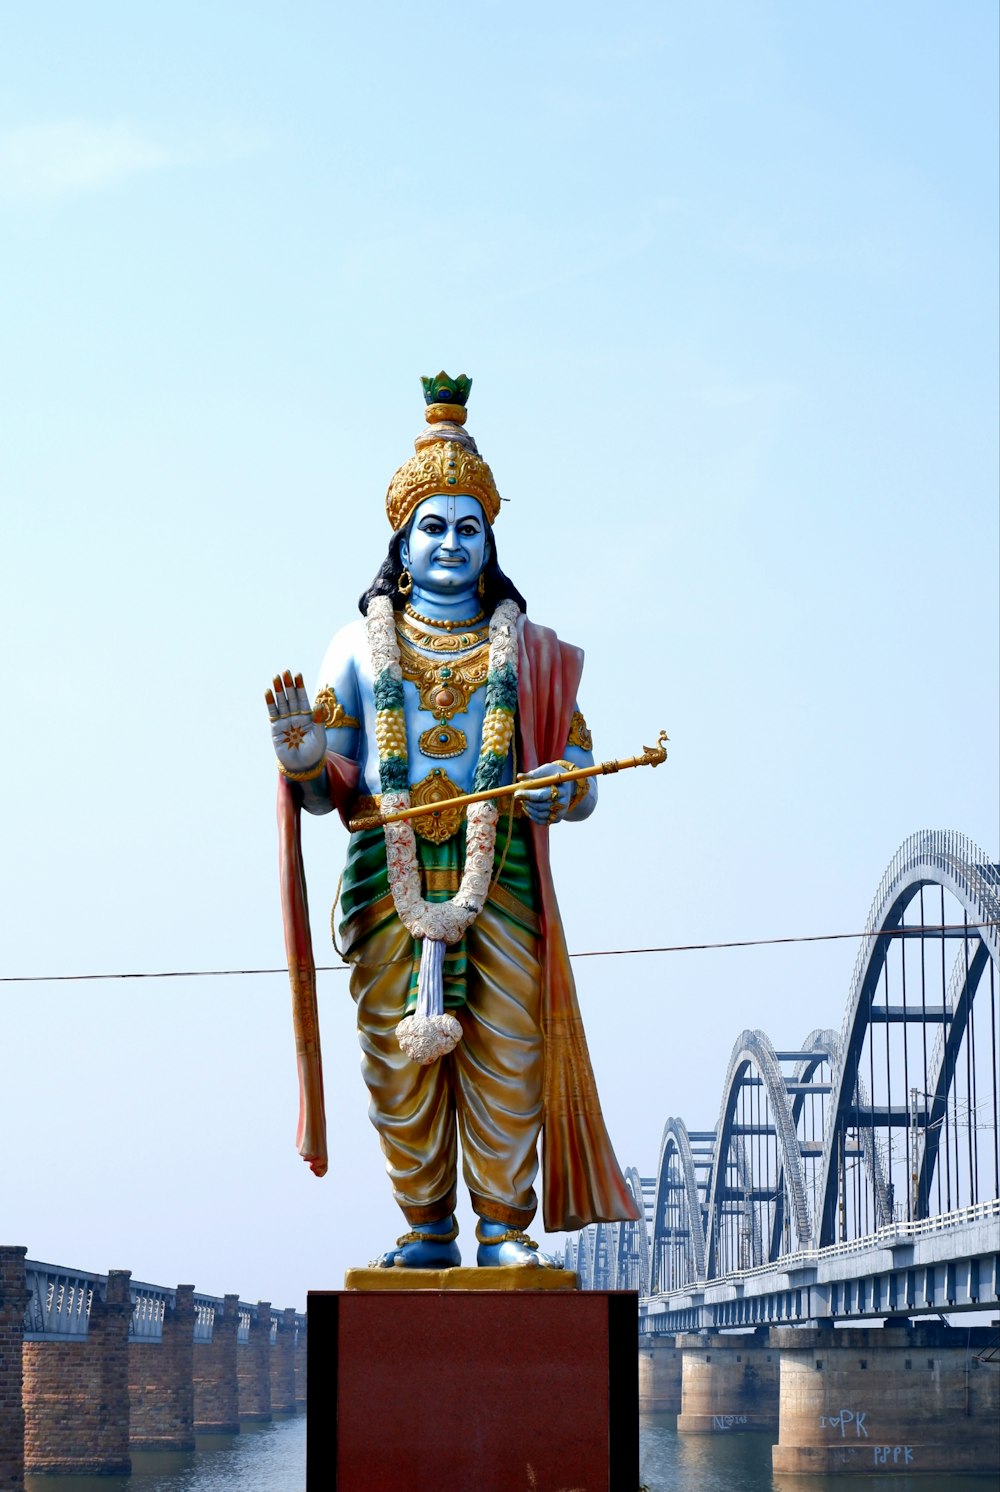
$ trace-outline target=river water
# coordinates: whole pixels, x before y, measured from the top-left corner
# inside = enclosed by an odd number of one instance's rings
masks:
[[[871,1492],[876,1486],[884,1492],[996,1492],[995,1478],[934,1475],[930,1477],[873,1472],[873,1476],[772,1478],[770,1436],[751,1434],[678,1437],[673,1416],[644,1416],[641,1422],[641,1471],[648,1492]],[[134,1454],[132,1478],[28,1477],[27,1492],[305,1492],[305,1416],[299,1415],[264,1425],[247,1424],[239,1436],[199,1436],[194,1454]],[[481,1492],[479,1488],[434,1488],[432,1492]],[[425,1492],[421,1489],[372,1488],[372,1492]],[[505,1488],[502,1492],[523,1492],[518,1488]]]

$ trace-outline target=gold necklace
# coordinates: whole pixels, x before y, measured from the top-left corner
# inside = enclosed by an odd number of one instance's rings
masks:
[[[404,605],[406,615],[421,624],[442,628],[448,631],[460,628],[468,628],[483,620],[486,612],[479,610],[473,617],[463,620],[442,620],[424,615],[418,612],[408,602]]]
[[[420,734],[417,747],[423,755],[433,758],[446,758],[462,755],[468,744],[465,732],[449,724],[453,715],[467,710],[471,695],[486,683],[490,653],[488,641],[461,657],[429,658],[417,652],[402,630],[396,626],[402,677],[417,686],[421,708],[434,716],[437,723]]]
[[[396,623],[397,633],[416,647],[434,652],[458,653],[468,651],[479,646],[488,641],[488,627],[460,633],[428,633],[420,631],[406,618],[397,615]]]

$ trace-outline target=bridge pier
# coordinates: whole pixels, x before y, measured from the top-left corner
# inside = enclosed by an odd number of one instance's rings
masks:
[[[22,1347],[25,1310],[29,1297],[25,1276],[25,1247],[0,1247],[0,1487],[6,1492],[24,1492],[24,1416],[22,1404]]]
[[[193,1285],[179,1285],[176,1290],[174,1306],[165,1308],[161,1341],[132,1340],[128,1345],[128,1384],[130,1404],[129,1443],[133,1449],[173,1451],[194,1450],[193,1339],[195,1314]]]
[[[130,1294],[130,1271],[109,1271],[105,1298],[92,1300],[87,1334],[77,1339],[30,1340],[23,1343],[23,1382],[25,1469],[28,1473],[110,1475],[130,1475],[129,1433],[128,1335],[132,1309]]]
[[[266,1422],[272,1419],[270,1362],[271,1350],[270,1338],[271,1330],[270,1302],[258,1302],[256,1310],[250,1321],[247,1341],[238,1343],[237,1362],[240,1419],[256,1422]]]
[[[239,1321],[238,1294],[225,1295],[221,1312],[216,1308],[211,1339],[193,1342],[194,1429],[198,1433],[240,1433],[237,1355],[237,1336]]]
[[[679,1414],[681,1406],[682,1352],[678,1347],[674,1335],[640,1335],[639,1360],[639,1406],[641,1412],[650,1413]]]
[[[295,1388],[295,1309],[285,1309],[278,1321],[276,1339],[270,1351],[270,1388],[272,1413],[294,1413],[296,1397]]]
[[[681,1405],[677,1423],[678,1432],[684,1434],[738,1433],[743,1431],[778,1430],[779,1368],[778,1352],[769,1345],[765,1330],[743,1334],[678,1334],[676,1344],[682,1356]]]
[[[774,1473],[793,1472],[825,1475],[887,1471],[997,1474],[1000,1470],[997,1424],[1000,1417],[1000,1373],[995,1363],[980,1362],[978,1355],[996,1345],[996,1329],[905,1322],[878,1328],[817,1329],[789,1327],[771,1328],[770,1342],[780,1360],[780,1435],[772,1453]]]

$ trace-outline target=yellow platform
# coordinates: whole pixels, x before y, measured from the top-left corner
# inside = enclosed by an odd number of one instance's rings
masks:
[[[529,1291],[574,1290],[578,1288],[577,1273],[569,1270],[526,1266],[504,1267],[457,1267],[445,1269],[359,1268],[346,1270],[343,1289],[350,1291],[421,1290],[446,1291]]]

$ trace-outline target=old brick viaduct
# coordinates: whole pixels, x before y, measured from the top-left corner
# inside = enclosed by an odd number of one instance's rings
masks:
[[[111,1475],[131,1472],[131,1450],[192,1451],[195,1433],[238,1433],[241,1420],[264,1421],[305,1406],[306,1320],[292,1309],[274,1310],[268,1301],[249,1305],[234,1295],[212,1297],[196,1293],[192,1284],[167,1288],[134,1282],[126,1269],[97,1275],[27,1260],[24,1247],[0,1247],[0,1487],[5,1492],[22,1492],[25,1473]]]

